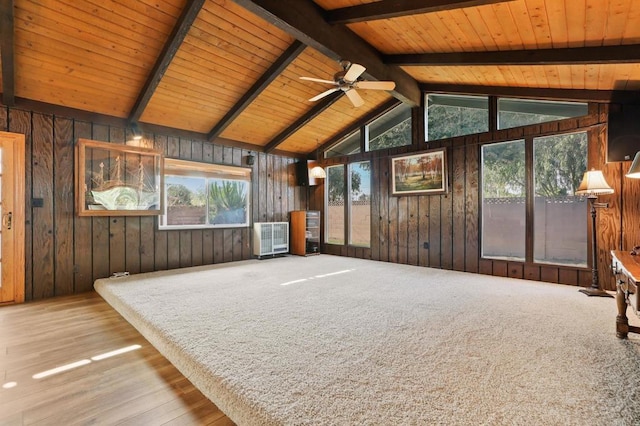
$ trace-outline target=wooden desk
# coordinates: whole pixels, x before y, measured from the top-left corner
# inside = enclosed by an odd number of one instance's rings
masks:
[[[640,281],[640,255],[632,255],[627,251],[611,251],[612,259],[612,271],[616,278],[616,300],[618,312],[616,319],[616,336],[623,339],[626,338],[629,332],[636,333],[640,333],[640,327],[630,326],[626,315],[627,307],[631,306],[635,314],[639,316],[640,300],[640,294],[638,291],[638,284]]]

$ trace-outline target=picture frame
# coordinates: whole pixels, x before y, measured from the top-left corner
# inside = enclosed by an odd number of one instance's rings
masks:
[[[75,151],[76,191],[75,195],[77,214],[81,216],[139,216],[158,215],[162,214],[163,166],[163,156],[161,151],[148,148],[84,139],[78,139]]]
[[[411,195],[432,195],[443,194],[448,191],[446,148],[440,148],[409,155],[396,156],[391,158],[391,193],[396,196]]]

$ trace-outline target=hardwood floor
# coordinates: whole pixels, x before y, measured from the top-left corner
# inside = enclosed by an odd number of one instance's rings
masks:
[[[95,292],[18,305],[0,306],[0,425],[82,425],[89,424],[112,425],[208,425],[225,426],[234,424],[218,408],[205,397],[170,363]],[[39,379],[32,378],[35,374],[78,362],[78,367]],[[95,356],[139,344],[140,348],[103,359]]]

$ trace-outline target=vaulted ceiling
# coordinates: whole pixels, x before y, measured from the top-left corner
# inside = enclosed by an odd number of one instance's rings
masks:
[[[2,103],[9,106],[35,102],[114,117],[152,128],[169,128],[262,151],[306,155],[398,102],[420,105],[423,90],[585,99],[606,101],[619,91],[637,93],[640,89],[640,1],[629,0],[252,0],[0,0],[1,25]],[[331,87],[327,84],[301,80],[301,76],[332,80],[343,59],[365,66],[364,80],[394,80],[395,91],[357,90],[366,103],[356,109],[341,90],[312,103],[309,99]]]

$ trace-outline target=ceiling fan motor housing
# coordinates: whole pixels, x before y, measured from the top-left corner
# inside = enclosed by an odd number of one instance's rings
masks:
[[[343,78],[345,77],[346,71],[344,70],[335,73],[333,78],[337,85],[338,85],[340,89],[344,90],[350,88],[353,82],[349,82]]]

